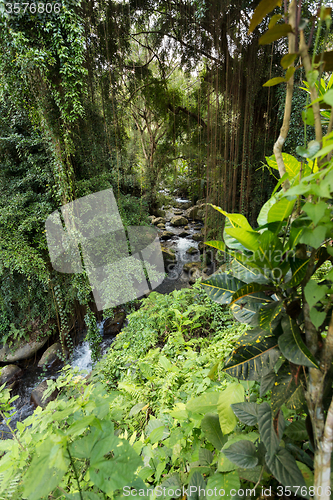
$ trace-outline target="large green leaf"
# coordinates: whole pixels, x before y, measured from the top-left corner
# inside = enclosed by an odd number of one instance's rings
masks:
[[[244,215],[236,213],[230,213],[226,212],[219,207],[216,206],[211,204],[212,207],[216,210],[223,214],[224,216],[228,218],[231,223],[232,227],[239,227],[245,229],[249,231],[253,231],[253,229]]]
[[[233,295],[231,303],[232,304],[239,300],[243,300],[244,298],[249,297],[253,300],[263,304],[271,302],[271,299],[261,292],[269,290],[269,287],[265,285],[257,283],[250,283],[244,285],[236,291]]]
[[[233,411],[230,404],[241,402],[244,400],[244,389],[242,385],[238,383],[232,383],[225,389],[220,393],[219,399],[217,407],[219,418],[220,424],[223,434],[228,434],[233,431],[237,423],[237,420]]]
[[[249,28],[249,33],[251,33],[274,8],[278,6],[281,6],[282,0],[261,0],[261,1],[256,8],[252,16]]]
[[[269,44],[281,38],[286,36],[293,31],[291,26],[292,25],[288,24],[283,23],[285,24],[280,24],[276,25],[272,28],[267,31],[261,36],[259,40],[259,44],[263,45],[265,44]]]
[[[229,220],[230,219],[226,219],[225,222],[223,233],[223,239],[228,248],[241,251],[242,252],[246,250],[244,246],[235,238],[226,233],[227,229],[232,228],[234,227]]]
[[[206,484],[202,476],[203,475],[198,472],[194,472],[190,479],[188,486],[189,489],[188,500],[205,500],[205,496]]]
[[[55,446],[55,444],[49,436],[37,449],[32,459],[31,464],[23,478],[23,483],[24,487],[23,494],[24,498],[28,498],[30,500],[38,500],[42,497],[47,497],[56,487],[60,483],[62,478],[65,473],[69,463],[66,450],[60,448],[57,454],[63,463],[58,462],[57,466],[50,467],[51,453]]]
[[[242,402],[240,403],[236,403],[231,405],[233,411],[240,421],[245,424],[251,426],[256,425],[258,420],[258,409],[259,407],[257,403],[249,402]]]
[[[205,415],[205,416],[201,422],[201,428],[206,438],[216,449],[220,451],[226,442],[228,438],[222,434],[220,423],[218,414],[209,413]]]
[[[259,269],[251,267],[246,261],[241,261],[237,259],[233,259],[231,263],[231,267],[232,275],[236,278],[246,283],[254,283],[252,282],[264,284],[269,283],[269,280],[264,276],[262,274]]]
[[[227,360],[223,370],[232,376],[242,380],[259,380],[264,373],[273,368],[280,354],[276,338],[272,337],[264,338],[261,342],[252,345],[242,346],[236,349]]]
[[[282,301],[275,301],[269,304],[268,304],[261,308],[258,314],[257,318],[253,318],[253,325],[256,319],[259,327],[264,330],[272,334],[275,330],[280,321],[280,320],[284,306]]]
[[[207,392],[200,396],[196,398],[189,400],[186,405],[186,410],[196,413],[205,414],[209,412],[216,412],[219,399],[219,392],[215,391],[216,392]]]
[[[303,206],[303,211],[310,217],[314,224],[316,226],[319,222],[324,216],[326,211],[328,208],[328,204],[323,201],[318,201],[320,202],[314,203],[316,204],[308,202]]]
[[[216,273],[209,277],[209,279],[205,280],[202,284],[208,296],[213,300],[221,304],[229,304],[235,291],[236,291],[244,285],[245,283],[224,273]]]
[[[300,170],[301,164],[295,157],[287,153],[282,153],[283,160],[285,165],[286,171],[288,174],[289,178],[293,178],[298,174]],[[276,170],[278,170],[278,166],[276,160],[275,155],[273,155],[269,157],[265,157],[266,160],[268,165],[272,168]]]
[[[250,344],[259,343],[264,339],[268,337],[272,337],[272,335],[270,334],[265,330],[259,327],[256,327],[256,328],[245,331],[242,336],[238,338],[235,342],[235,349],[237,349],[237,351],[240,346],[247,346]]]
[[[263,397],[267,392],[273,388],[276,379],[276,375],[274,371],[273,370],[266,373],[261,377],[260,384],[260,397]]]
[[[306,486],[305,481],[301,472],[297,466],[296,462],[292,455],[285,449],[280,447],[275,454],[271,457],[267,452],[266,458],[267,464],[272,473],[277,480],[283,485],[289,487],[289,489],[295,493],[297,493],[298,487]],[[303,495],[307,498],[309,498],[309,495]]]
[[[228,499],[232,499],[233,497],[230,492],[233,490],[238,491],[240,487],[240,482],[239,477],[237,471],[226,473],[217,472],[209,477],[207,484],[206,492],[208,497],[213,500]]]
[[[249,250],[253,251],[257,250],[259,245],[258,241],[258,237],[259,233],[253,231],[249,231],[239,227],[237,228],[229,228],[225,229],[225,233],[230,236],[234,238],[242,245]]]
[[[255,467],[258,463],[258,458],[255,445],[251,442],[247,440],[241,440],[236,443],[232,444],[229,448],[223,451],[227,458],[236,464],[240,467],[251,468]]]
[[[295,441],[303,441],[308,439],[309,438],[305,423],[305,420],[294,420],[286,429],[285,434],[291,439]]]
[[[262,207],[259,213],[257,220],[259,226],[263,226],[267,224],[268,222],[268,213],[273,205],[277,203],[277,199],[276,196],[272,196]],[[276,163],[276,167],[277,169],[277,165]]]
[[[291,316],[285,316],[282,320],[282,327],[284,332],[278,339],[279,348],[286,359],[297,365],[303,365],[303,366],[319,368],[317,361],[304,343],[301,337],[301,332],[296,322],[289,317]]]
[[[309,260],[309,259],[304,260],[293,256],[288,259],[291,267],[292,275],[291,279],[287,282],[285,284],[284,288],[287,288],[296,287],[301,283],[305,276],[306,275],[307,267]]]
[[[274,428],[271,407],[266,403],[262,403],[258,409],[258,423],[260,435],[261,439],[264,444],[267,451],[267,455],[270,457],[274,455],[279,448],[280,438],[277,434]]]
[[[271,396],[271,406],[274,417],[284,404],[289,408],[298,411],[304,410],[305,406],[305,401],[302,383],[303,379],[300,373],[295,378],[292,374],[289,366],[283,366],[276,375],[276,380],[272,389]]]
[[[285,198],[283,198],[272,206],[269,211],[268,214],[267,218],[267,222],[283,221],[291,215],[295,202],[294,200],[290,201]]]
[[[317,303],[317,302],[321,300],[325,297],[328,292],[329,288],[325,285],[320,285],[315,281],[312,278],[306,285],[304,289],[304,292],[305,298],[310,308],[310,309],[314,307]]]
[[[236,320],[242,323],[251,323],[254,316],[261,308],[263,304],[255,300],[252,300],[251,296],[249,296],[231,305],[230,308]]]

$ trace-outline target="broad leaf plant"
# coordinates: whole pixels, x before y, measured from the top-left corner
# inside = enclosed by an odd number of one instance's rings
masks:
[[[231,356],[226,360],[223,370],[239,380],[260,380],[261,396],[271,393],[270,407],[266,402],[254,410],[253,403],[242,402],[232,406],[236,415],[246,424],[249,419],[258,424],[267,467],[282,485],[296,488],[305,484],[304,479],[291,452],[279,445],[285,424],[281,410],[283,404],[302,414],[307,414],[306,424],[314,458],[314,486],[309,495],[318,498],[330,498],[331,457],[333,442],[332,362],[333,358],[333,251],[332,243],[333,233],[333,167],[332,96],[329,61],[332,53],[323,52],[316,57],[316,45],[311,58],[304,33],[306,22],[299,16],[301,3],[292,0],[284,17],[275,14],[271,19],[268,31],[261,37],[261,43],[268,43],[289,36],[289,52],[280,62],[287,76],[268,81],[267,87],[284,81],[287,85],[284,121],[274,149],[274,155],[267,160],[270,167],[279,171],[280,180],[271,197],[263,206],[259,214],[256,227],[252,227],[244,215],[226,212],[218,207],[212,206],[225,216],[224,241],[210,241],[205,243],[228,255],[229,261],[228,270],[213,275],[202,284],[210,297],[221,304],[229,304],[235,318],[251,327],[237,342]],[[309,104],[303,113],[305,126],[309,123],[315,127],[316,140],[297,148],[298,158],[282,152],[282,146],[288,133],[293,85],[294,61],[303,68],[306,78],[304,89],[309,93]],[[261,1],[254,13],[250,27],[251,32],[281,1]],[[323,27],[329,30],[331,23],[331,9],[322,7],[317,13],[316,24],[318,32]],[[237,450],[231,450],[236,461],[238,456],[250,454],[253,459],[258,451],[245,440],[237,443]],[[318,269],[323,266],[329,269],[323,280],[316,279]],[[295,480],[291,486],[289,471]],[[248,468],[258,461],[248,461]],[[308,491],[302,496],[309,497]]]

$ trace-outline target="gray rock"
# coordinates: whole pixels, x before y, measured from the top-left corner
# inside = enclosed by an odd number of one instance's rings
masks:
[[[161,236],[160,239],[162,240],[166,240],[170,239],[174,236],[175,236],[173,232],[169,231],[164,231]]]
[[[184,226],[188,224],[188,220],[184,217],[180,216],[176,216],[172,218],[170,223],[175,226]]]
[[[177,260],[177,259],[174,253],[169,249],[165,247],[161,247],[162,251],[163,258],[164,262],[165,269],[168,270],[168,266],[171,264],[176,264]]]
[[[189,208],[192,204],[191,201],[187,201],[189,202],[177,202],[176,204],[177,208],[185,210]]]
[[[0,385],[7,383],[11,384],[11,383],[23,373],[22,369],[16,365],[6,365],[5,367],[1,368],[0,381]]]
[[[194,220],[203,221],[205,214],[203,209],[204,205],[199,205],[201,206],[196,206],[192,207],[187,210],[186,209],[185,216],[189,219]]]
[[[39,341],[34,341],[24,344],[20,346],[21,340],[17,342],[13,346],[9,347],[7,344],[1,345],[0,352],[0,362],[12,362],[30,358],[41,348],[45,345],[48,339],[48,335]]]
[[[48,387],[47,382],[47,380],[46,380],[42,382],[35,388],[34,388],[31,394],[31,403],[35,405],[36,407],[38,406],[42,406],[40,407],[45,408],[50,401],[55,400],[59,392],[57,389],[54,391],[52,393],[49,397],[44,400],[42,399],[45,391]]]
[[[189,273],[193,268],[197,269],[201,267],[201,262],[189,262],[184,264],[183,269],[186,273]]]
[[[198,249],[194,247],[191,247],[185,252],[188,253],[191,255],[194,255],[192,254],[198,253]]]
[[[38,363],[38,367],[49,367],[57,363],[61,363],[62,347],[60,343],[54,343],[44,352],[41,358]]]
[[[202,241],[204,238],[202,234],[200,233],[195,233],[192,235],[192,239],[195,241]]]
[[[156,226],[159,224],[164,224],[166,223],[166,219],[162,217],[158,217],[152,220],[152,224]]]
[[[117,335],[120,331],[123,325],[125,320],[126,314],[124,311],[120,311],[116,313],[115,314],[114,318],[109,318],[104,322],[103,329],[103,334],[107,336],[113,336]]]

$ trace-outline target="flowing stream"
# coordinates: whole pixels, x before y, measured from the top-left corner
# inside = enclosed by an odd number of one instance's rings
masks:
[[[176,289],[184,288],[189,286],[189,275],[182,270],[185,263],[200,261],[200,251],[190,254],[187,252],[191,247],[198,250],[198,242],[192,239],[193,234],[199,232],[204,224],[189,221],[186,231],[186,236],[180,236],[184,231],[184,227],[180,226],[172,226],[169,221],[165,225],[165,230],[174,234],[169,240],[162,242],[165,247],[174,250],[177,261],[160,286],[155,291],[162,293],[169,293]],[[11,396],[18,395],[19,397],[15,402],[15,409],[16,413],[11,417],[10,424],[13,430],[16,428],[16,423],[23,420],[33,413],[34,407],[30,401],[31,392],[35,387],[43,381],[50,378],[56,379],[61,372],[61,367],[45,370],[40,369],[36,366],[28,366],[24,371],[23,377],[19,380],[11,392]],[[90,372],[92,368],[91,352],[88,343],[82,339],[74,348],[69,364],[73,367],[78,367],[80,371]],[[115,337],[103,337],[103,321],[99,325],[102,340],[101,345],[102,356],[107,352]],[[0,415],[0,439],[6,439],[12,437],[10,430]],[[172,208],[166,211],[166,219],[169,220],[176,214],[183,209]],[[176,198],[179,207],[183,203],[188,203],[188,200],[181,198]]]

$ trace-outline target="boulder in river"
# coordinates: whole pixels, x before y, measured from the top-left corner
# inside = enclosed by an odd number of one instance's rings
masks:
[[[47,383],[47,379],[46,381],[41,382],[38,386],[34,388],[31,394],[31,403],[35,405],[36,407],[38,406],[42,406],[40,407],[45,408],[50,401],[54,400],[57,396],[59,391],[56,389],[52,392],[50,396],[45,399],[42,399],[44,393],[48,387]]]
[[[188,273],[194,269],[199,269],[201,266],[201,262],[197,261],[198,262],[189,262],[184,264],[183,266],[183,270],[187,273]]]
[[[204,207],[204,205],[199,205],[201,206],[196,206],[192,207],[187,210],[186,209],[185,215],[188,219],[200,221],[204,221],[203,220],[205,214],[203,209]]]
[[[177,202],[176,207],[177,205],[177,208],[185,210],[189,208],[192,204],[191,201],[185,201],[183,202]]]
[[[120,331],[122,327],[125,320],[126,314],[124,311],[118,311],[120,312],[116,312],[113,318],[109,318],[104,322],[103,329],[103,334],[107,336],[113,336],[117,335]]]
[[[183,231],[177,235],[180,237],[186,237],[190,235],[190,233],[186,231]]]
[[[176,216],[172,218],[170,223],[175,226],[184,226],[188,224],[188,220],[185,217],[181,216]]]
[[[22,343],[22,339],[18,339],[18,340],[14,345],[10,347],[6,344],[0,346],[0,362],[12,362],[30,358],[41,348],[45,345],[49,337],[47,336],[38,341],[33,341],[22,344],[24,345],[19,345]]]
[[[184,214],[183,213],[183,211],[178,209],[179,210],[175,210],[174,213],[175,216],[180,215]]]
[[[2,385],[6,383],[10,384],[11,383],[20,376],[23,372],[21,368],[19,366],[10,364],[11,365],[6,365],[5,367],[1,368],[0,381],[0,385]]]
[[[198,253],[198,249],[194,247],[190,247],[190,248],[186,250],[187,253],[191,255]]]
[[[166,219],[162,217],[158,217],[152,220],[152,224],[156,226],[159,224],[164,224],[166,223]]]
[[[60,343],[54,343],[44,352],[41,358],[38,363],[38,367],[49,367],[61,362],[62,352],[62,347]]]
[[[164,223],[160,223],[156,225],[158,226],[157,227],[160,229],[165,229],[165,224]]]
[[[170,249],[165,247],[161,247],[163,259],[164,261],[165,270],[169,270],[167,269],[170,264],[176,264],[177,260],[176,256]]]
[[[204,238],[202,234],[200,233],[195,233],[192,235],[192,239],[195,241],[202,241]]]
[[[175,236],[173,232],[169,231],[164,231],[161,236],[160,239],[162,240],[166,240],[170,239],[174,236]]]

